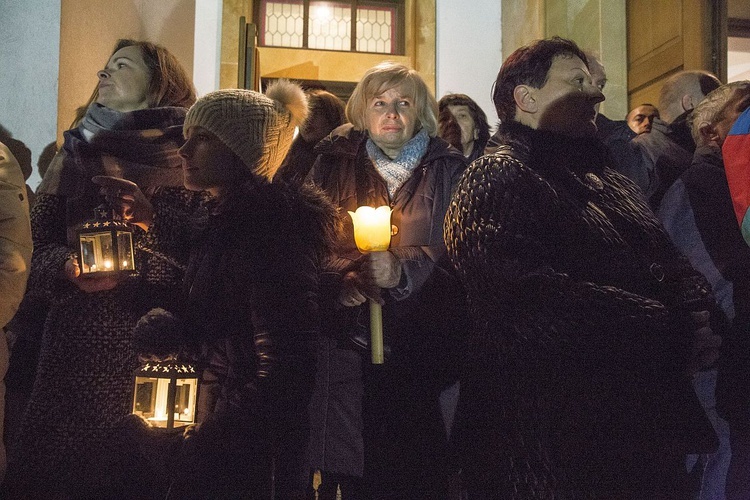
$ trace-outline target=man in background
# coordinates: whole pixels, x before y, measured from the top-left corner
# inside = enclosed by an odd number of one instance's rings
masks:
[[[661,118],[654,118],[651,133],[638,135],[633,142],[646,153],[643,171],[631,178],[641,187],[654,211],[657,211],[665,192],[672,184],[691,164],[695,147],[695,143],[691,135],[689,123],[691,112],[707,94],[719,87],[721,83],[715,75],[705,71],[693,70],[678,72],[665,81],[661,90],[658,107]]]
[[[643,133],[650,133],[652,129],[654,119],[660,116],[658,109],[652,104],[645,103],[636,107],[627,114],[626,120],[631,130],[639,135]]]

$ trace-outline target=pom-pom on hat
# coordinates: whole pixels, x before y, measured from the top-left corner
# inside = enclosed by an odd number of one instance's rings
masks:
[[[202,97],[190,108],[184,123],[184,132],[193,126],[200,126],[214,134],[236,154],[255,175],[271,179],[281,164],[287,153],[293,138],[294,129],[304,121],[308,113],[307,98],[301,87],[286,80],[279,80],[268,86],[265,95],[254,91],[239,89],[227,89],[211,92]]]

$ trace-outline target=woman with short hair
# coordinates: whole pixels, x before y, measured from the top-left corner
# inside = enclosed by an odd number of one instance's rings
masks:
[[[360,206],[391,206],[392,239],[389,251],[360,254],[354,242],[352,219],[347,218],[334,256],[323,274],[324,341],[319,352],[317,387],[312,406],[311,468],[322,471],[321,499],[334,498],[339,486],[344,500],[372,496],[379,498],[446,498],[447,444],[437,396],[456,375],[451,372],[459,347],[449,339],[460,329],[454,327],[457,285],[447,264],[441,224],[454,186],[466,165],[464,157],[437,136],[437,103],[418,73],[400,64],[382,63],[367,71],[350,98],[346,110],[350,124],[338,128],[318,145],[319,156],[307,180],[322,188],[342,211],[354,211]],[[386,349],[385,363],[377,366],[370,363],[368,299],[382,304]]]

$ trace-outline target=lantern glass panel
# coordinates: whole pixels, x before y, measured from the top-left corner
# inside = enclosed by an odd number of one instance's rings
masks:
[[[119,269],[131,271],[135,270],[134,263],[134,254],[132,240],[132,233],[128,231],[117,231],[117,241],[118,255]]]
[[[142,377],[136,377],[133,409],[133,413],[141,416],[147,420],[155,427],[168,427],[169,389],[170,384],[174,384],[174,394],[173,411],[174,427],[180,427],[194,423],[197,391],[197,378],[178,379],[166,378]]]
[[[114,257],[112,233],[108,232],[90,233],[80,236],[80,241],[82,261],[81,271],[83,274],[104,271],[110,271],[114,270]]]
[[[178,422],[182,425],[187,425],[192,424],[195,420],[197,388],[198,380],[195,378],[190,378],[186,379],[176,379],[177,384],[175,397],[174,409],[175,427]]]

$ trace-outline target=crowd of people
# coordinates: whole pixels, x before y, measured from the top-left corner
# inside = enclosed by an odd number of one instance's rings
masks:
[[[680,71],[665,81],[658,105],[640,104],[620,121],[599,113],[607,76],[599,58],[567,39],[553,37],[522,46],[505,60],[491,88],[499,123],[492,137],[486,115],[470,96],[453,92],[436,100],[418,71],[387,61],[368,69],[346,103],[327,91],[280,80],[261,91],[222,89],[198,98],[186,72],[167,48],[144,41],[119,40],[98,76],[97,87],[68,130],[31,203],[20,166],[9,149],[0,144],[0,321],[10,342],[0,342],[0,377],[8,371],[7,406],[0,404],[8,461],[0,447],[1,494],[8,499],[124,499],[433,500],[736,500],[750,498],[750,235],[747,229],[750,81],[723,84],[703,71]],[[194,363],[200,376],[195,424],[163,430],[133,411],[133,373],[142,363],[179,359]],[[88,274],[76,229],[102,207],[132,227],[135,270]],[[352,213],[364,205],[391,211],[388,250],[365,251],[356,235]],[[375,317],[382,321],[382,363],[370,355],[377,342]]]

